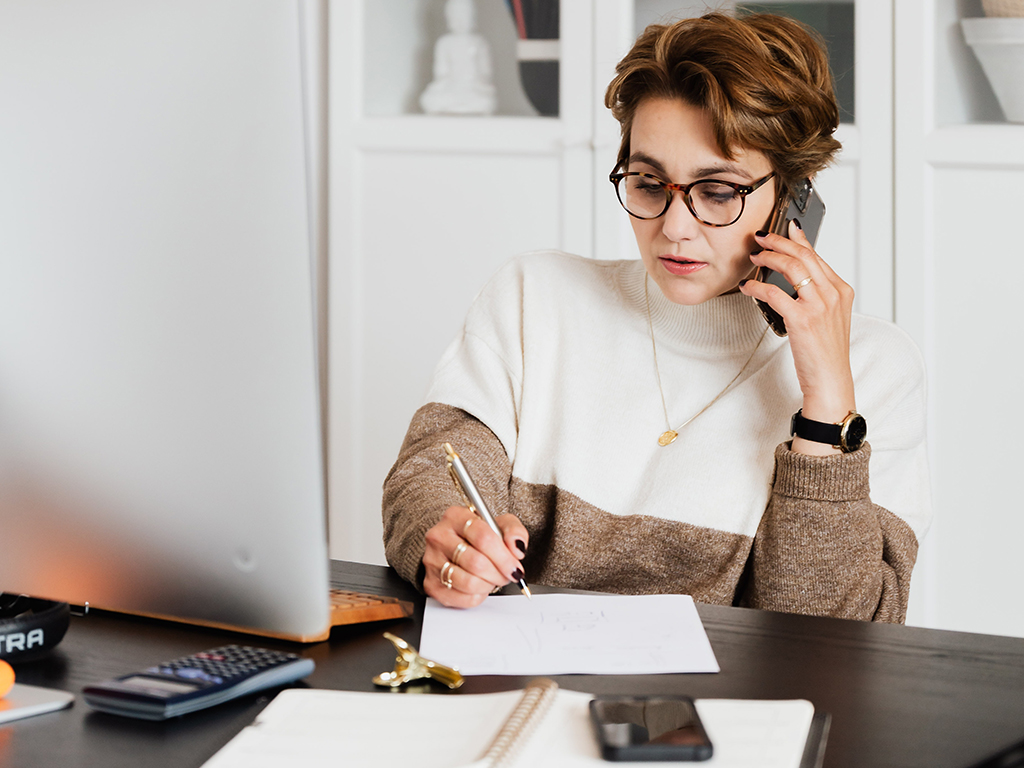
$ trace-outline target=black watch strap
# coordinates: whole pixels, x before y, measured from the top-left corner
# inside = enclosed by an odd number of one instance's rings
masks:
[[[815,442],[838,446],[843,425],[816,421],[803,417],[801,408],[793,415],[791,425],[791,435]]]
[[[852,410],[841,423],[837,424],[816,421],[803,417],[801,408],[793,416],[791,422],[791,435],[811,441],[830,445],[845,452],[852,452],[858,450],[863,443],[867,432],[867,424],[863,417]]]

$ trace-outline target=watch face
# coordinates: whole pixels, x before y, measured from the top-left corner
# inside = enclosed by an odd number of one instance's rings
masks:
[[[847,421],[841,441],[844,451],[851,452],[858,450],[865,440],[867,433],[867,423],[863,416],[856,414]]]

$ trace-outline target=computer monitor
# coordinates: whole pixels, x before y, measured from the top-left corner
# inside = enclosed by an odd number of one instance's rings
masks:
[[[243,627],[294,637],[319,635],[328,627],[328,565],[309,196],[308,93],[304,93],[302,22],[299,2],[253,4],[246,0],[72,3],[37,0],[0,4],[0,426],[0,590],[129,612]]]

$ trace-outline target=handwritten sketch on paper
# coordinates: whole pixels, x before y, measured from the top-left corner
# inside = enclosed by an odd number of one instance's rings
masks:
[[[419,650],[425,657],[458,667],[463,674],[547,675],[554,674],[642,674],[720,671],[691,597],[683,595],[650,595],[636,596],[602,595],[537,594],[530,601],[521,596],[495,596],[473,609],[449,609],[428,598]]]

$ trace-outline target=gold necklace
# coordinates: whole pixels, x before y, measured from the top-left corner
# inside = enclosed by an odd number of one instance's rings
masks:
[[[649,300],[648,283],[648,276],[645,272],[645,299],[655,370],[667,428],[658,438],[659,445],[663,447],[669,445],[677,439],[679,432],[708,409],[724,395],[739,378],[750,364],[768,330],[767,326],[743,366],[727,385],[708,403],[696,413],[675,429],[671,427],[661,380]]]

